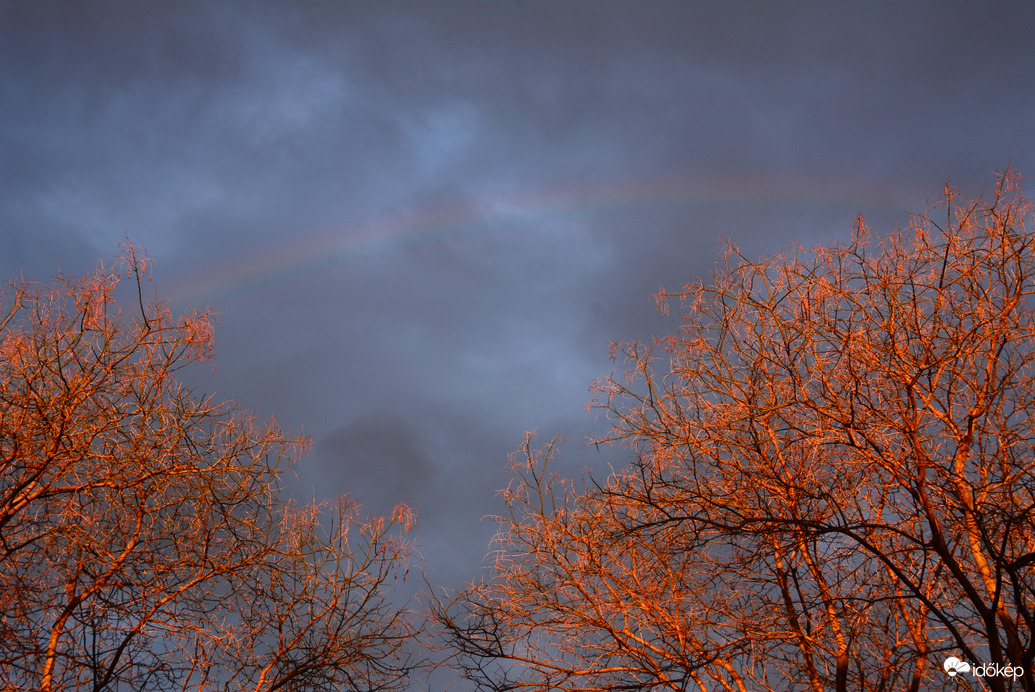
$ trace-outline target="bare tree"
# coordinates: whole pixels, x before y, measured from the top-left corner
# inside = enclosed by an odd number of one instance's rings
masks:
[[[229,405],[199,396],[176,380],[178,369],[211,356],[212,320],[208,312],[174,316],[166,305],[144,306],[141,283],[148,278],[148,260],[126,244],[125,257],[85,278],[57,277],[52,286],[13,282],[0,300],[0,687],[12,690],[289,690],[388,689],[401,686],[413,664],[400,645],[413,632],[406,606],[393,605],[387,594],[393,579],[403,577],[410,546],[401,538],[414,519],[403,506],[390,518],[365,519],[346,498],[330,506],[296,505],[285,496],[281,478],[308,444]],[[130,277],[136,283],[129,318],[117,304],[120,282]]]
[[[1000,174],[991,199],[962,206],[947,186],[943,217],[919,216],[909,227],[875,238],[858,219],[851,241],[753,263],[732,247],[715,279],[658,296],[663,308],[676,297],[685,316],[680,332],[664,338],[615,346],[630,366],[624,376],[601,380],[599,403],[613,418],[612,432],[602,441],[629,445],[636,462],[582,488],[549,474],[551,450],[526,446],[515,462],[516,478],[505,494],[511,513],[501,519],[495,575],[434,606],[460,670],[487,688],[546,690],[660,689],[795,690],[1033,689],[1035,582],[1035,312],[1035,231],[1015,173]],[[946,672],[950,656],[971,665]]]

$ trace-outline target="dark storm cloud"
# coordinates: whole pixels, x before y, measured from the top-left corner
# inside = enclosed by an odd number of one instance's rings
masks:
[[[336,488],[349,488],[375,512],[389,514],[396,503],[403,502],[414,506],[426,494],[434,477],[434,467],[420,436],[406,419],[391,411],[371,412],[341,428],[332,431],[321,439],[321,448],[330,462],[326,480]]]
[[[846,237],[852,217],[864,212],[879,231],[936,198],[947,178],[973,195],[1008,161],[1029,174],[1035,171],[1035,11],[1019,3],[374,3],[23,3],[0,3],[0,267],[7,276],[86,270],[126,233],[158,259],[154,290],[178,307],[210,303],[218,312],[216,376],[194,372],[192,383],[314,436],[314,453],[299,469],[300,492],[350,490],[378,511],[410,499],[422,516],[420,537],[431,578],[453,583],[476,576],[494,526],[481,517],[499,511],[506,456],[532,427],[544,442],[559,431],[568,439],[560,462],[565,472],[626,462],[626,451],[586,449],[584,439],[606,425],[585,411],[591,380],[610,371],[608,341],[670,332],[679,320],[654,313],[648,294],[712,272],[724,237],[739,243],[749,256]]]
[[[1009,11],[968,8],[938,11],[923,5],[846,10],[810,5],[736,6],[657,5],[648,13],[635,6],[604,3],[587,12],[584,6],[459,4],[371,9],[348,5],[91,7],[8,5],[5,80],[6,148],[13,164],[10,189],[51,209],[52,227],[86,234],[102,253],[122,231],[185,254],[184,236],[201,245],[231,236],[268,239],[289,232],[352,223],[410,205],[432,204],[443,197],[474,198],[577,179],[590,184],[685,168],[737,175],[767,166],[791,173],[838,172],[856,177],[951,175],[960,155],[995,139],[995,132],[1021,127],[1032,107],[1030,62],[1021,54],[1026,24]],[[987,171],[1025,144],[988,146]]]

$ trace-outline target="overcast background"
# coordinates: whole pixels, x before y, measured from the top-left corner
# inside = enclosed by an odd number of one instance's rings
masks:
[[[373,511],[386,512],[400,499],[417,508],[423,565],[434,583],[452,586],[479,576],[496,525],[483,517],[499,511],[506,459],[527,430],[564,435],[563,468],[573,474],[628,462],[628,451],[584,444],[606,424],[586,409],[591,381],[610,372],[609,342],[670,332],[679,322],[655,313],[649,295],[712,272],[725,237],[753,256],[848,238],[852,218],[863,213],[875,230],[885,230],[937,199],[946,180],[975,197],[1006,164],[1035,176],[1035,12],[1029,3],[450,3],[72,4],[0,3],[0,276],[35,278],[90,271],[126,235],[156,259],[153,291],[179,310],[209,305],[219,313],[215,375],[203,367],[188,376],[199,387],[313,436],[313,455],[299,467],[300,493],[350,492]]]

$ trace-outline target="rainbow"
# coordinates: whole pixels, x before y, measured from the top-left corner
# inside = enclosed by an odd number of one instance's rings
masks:
[[[501,194],[477,204],[441,204],[366,220],[343,231],[299,233],[277,247],[252,251],[207,273],[190,277],[186,282],[172,288],[170,299],[179,304],[209,303],[304,269],[329,258],[361,258],[392,250],[399,244],[516,219],[531,220],[575,213],[595,213],[647,206],[710,204],[779,206],[790,205],[843,209],[846,223],[863,210],[902,216],[916,205],[924,186],[900,181],[869,181],[808,178],[681,174],[652,178],[554,186],[550,189],[514,194]]]

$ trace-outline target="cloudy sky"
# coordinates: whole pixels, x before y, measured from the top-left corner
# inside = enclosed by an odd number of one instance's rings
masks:
[[[863,213],[876,230],[887,229],[937,199],[946,180],[976,196],[1006,164],[1035,176],[1035,11],[1027,3],[315,3],[5,3],[0,11],[0,275],[33,278],[88,271],[126,235],[156,259],[153,290],[177,309],[209,305],[218,312],[216,370],[191,373],[192,384],[313,436],[313,454],[299,468],[299,485],[320,496],[349,491],[376,512],[408,500],[421,516],[418,540],[432,581],[453,585],[478,576],[491,537],[507,458],[527,430],[564,435],[563,467],[573,474],[628,462],[626,450],[585,446],[606,424],[586,409],[591,381],[610,372],[609,342],[670,332],[678,322],[655,313],[649,295],[712,272],[724,237],[757,257],[799,241],[809,246],[848,238],[852,217]]]

